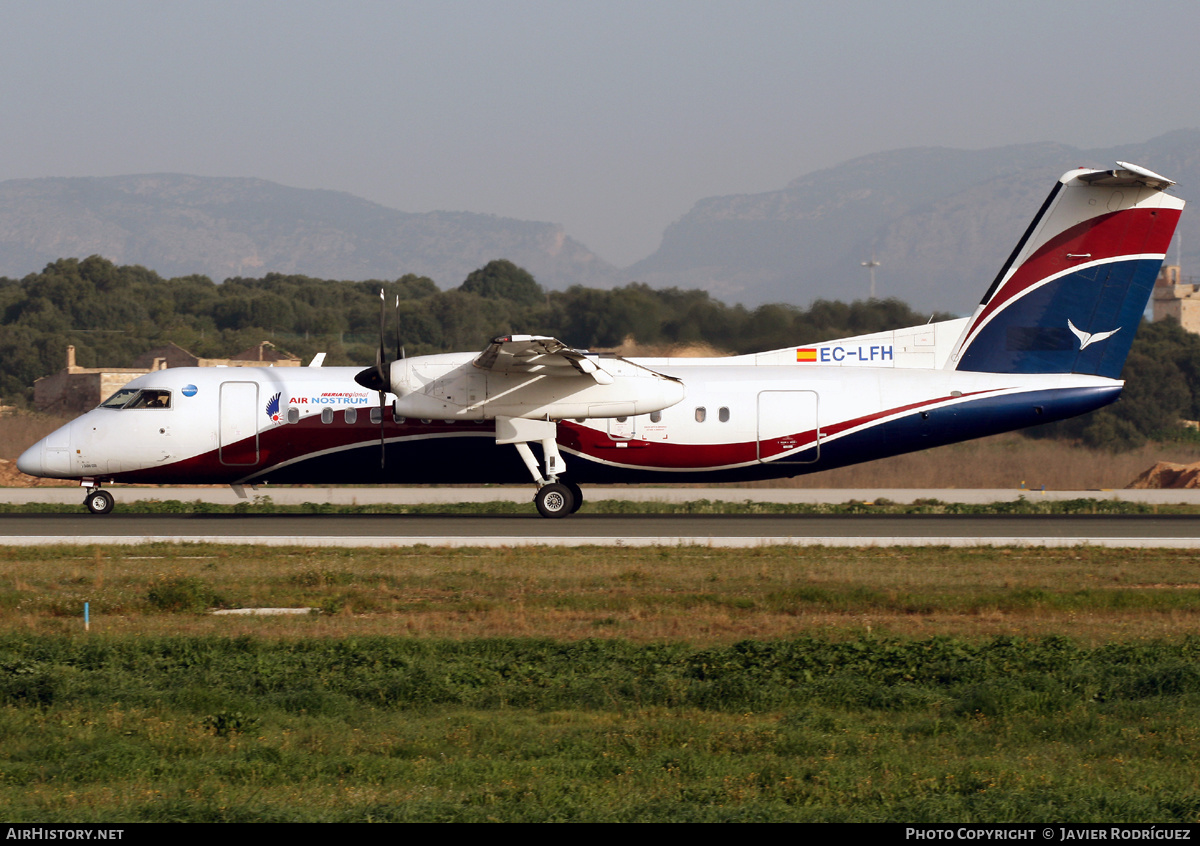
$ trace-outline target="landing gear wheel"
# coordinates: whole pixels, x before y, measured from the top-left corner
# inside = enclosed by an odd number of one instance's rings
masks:
[[[114,497],[106,491],[97,489],[87,495],[85,501],[85,505],[92,514],[102,515],[111,512],[114,506]]]
[[[550,483],[539,488],[534,498],[535,505],[542,516],[549,518],[562,518],[573,512],[574,498],[570,489],[562,483]]]
[[[583,504],[584,498],[582,490],[576,483],[569,481],[561,482],[569,490],[573,498],[573,504],[570,511],[572,514],[577,512]]]

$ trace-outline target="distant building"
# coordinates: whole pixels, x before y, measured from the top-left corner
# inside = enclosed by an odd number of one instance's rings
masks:
[[[301,360],[286,353],[279,352],[271,342],[265,341],[225,359],[210,359],[200,358],[173,343],[146,352],[134,360],[134,366],[148,370],[162,369],[154,365],[160,359],[165,361],[165,367],[211,367],[218,366],[235,367],[258,366],[301,366]]]
[[[172,343],[149,351],[135,359],[133,368],[85,368],[76,365],[75,346],[67,346],[66,368],[55,374],[36,380],[34,384],[34,404],[37,411],[59,415],[74,415],[88,411],[138,376],[170,367],[198,366],[203,367],[300,366],[300,359],[276,350],[273,344],[265,341],[228,359],[203,359]]]
[[[1193,283],[1192,279],[1183,280],[1180,265],[1164,265],[1161,269],[1153,291],[1153,320],[1156,322],[1165,318],[1174,318],[1185,330],[1200,334],[1200,285]]]
[[[164,346],[150,350],[134,359],[133,367],[148,370],[176,367],[200,366],[200,359],[193,354],[173,343],[169,343]],[[156,362],[162,363],[156,366]]]

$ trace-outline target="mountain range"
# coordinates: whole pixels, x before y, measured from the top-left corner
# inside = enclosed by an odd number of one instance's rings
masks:
[[[337,191],[290,188],[262,180],[161,174],[116,177],[23,179],[0,182],[0,276],[21,277],[60,257],[99,254],[122,264],[142,264],[167,277],[201,273],[216,279],[281,272],[336,279],[391,279],[410,272],[431,277],[443,288],[458,286],[468,273],[494,258],[506,258],[528,269],[548,289],[578,284],[602,288],[637,280],[658,287],[700,288],[727,302],[808,304],[816,298],[848,300],[866,298],[870,279],[861,262],[877,259],[877,295],[902,299],[915,307],[966,313],[982,295],[1058,176],[1074,166],[1112,167],[1116,160],[1137,162],[1177,181],[1183,198],[1200,183],[1200,129],[1173,131],[1142,143],[1091,151],[1049,142],[976,150],[913,148],[877,153],[799,177],[775,192],[705,198],[665,231],[658,251],[624,270],[608,264],[556,225],[464,212],[405,213]],[[1200,214],[1185,214],[1179,228],[1185,277],[1200,257]]]
[[[338,191],[291,188],[260,179],[151,174],[130,176],[23,179],[0,182],[0,274],[18,278],[58,258],[99,254],[119,264],[141,264],[167,277],[202,274],[219,281],[232,277],[258,277],[271,272],[344,280],[394,279],[408,273],[429,276],[445,288],[458,286],[470,272],[499,257],[522,265],[552,289],[570,284],[605,286],[616,283],[619,273],[554,225],[466,212],[405,213]]]
[[[1143,143],[1090,151],[1049,142],[972,151],[941,148],[916,148],[877,153],[798,178],[779,191],[704,199],[667,230],[657,252],[627,269],[626,274],[654,286],[700,287],[729,302],[810,302],[816,298],[850,300],[867,297],[870,277],[862,262],[876,258],[877,296],[900,298],[916,308],[967,313],[985,292],[1058,177],[1074,166],[1112,168],[1119,159],[1143,165],[1178,182],[1176,193],[1189,200],[1200,183],[1200,130],[1177,130]],[[1200,258],[1200,212],[1185,212],[1179,227],[1185,278]],[[1168,262],[1177,261],[1174,245]]]

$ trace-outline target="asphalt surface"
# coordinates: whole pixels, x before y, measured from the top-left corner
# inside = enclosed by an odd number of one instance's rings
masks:
[[[1012,545],[1200,548],[1200,516],[1061,516],[857,515],[835,516],[787,515],[576,515],[562,520],[548,520],[535,515],[438,516],[434,515],[94,515],[83,513],[51,515],[0,515],[0,545],[183,542],[246,543],[311,546],[408,546],[419,544],[441,546],[602,545],[624,546],[697,544],[718,547],[740,547],[779,544],[856,546],[867,545]]]

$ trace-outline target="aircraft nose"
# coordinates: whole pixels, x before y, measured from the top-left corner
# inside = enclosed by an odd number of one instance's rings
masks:
[[[17,467],[19,471],[25,474],[33,476],[41,476],[43,472],[43,454],[44,440],[38,442],[23,452],[17,459]]]
[[[18,458],[17,465],[20,471],[29,475],[51,478],[73,478],[70,453],[72,433],[72,423],[58,429],[29,448]]]

